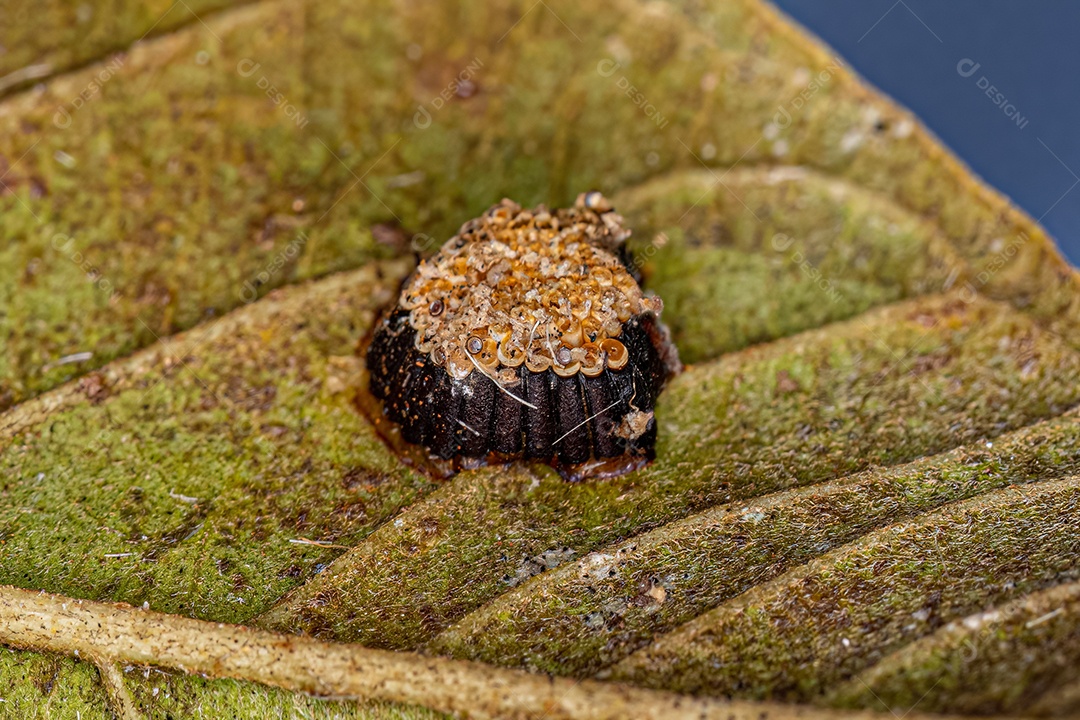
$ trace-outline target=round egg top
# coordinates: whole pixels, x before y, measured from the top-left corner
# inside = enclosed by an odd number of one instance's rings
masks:
[[[422,262],[402,290],[398,305],[409,312],[409,323],[416,333],[415,347],[457,380],[477,371],[497,378],[501,369],[524,366],[531,372],[553,371],[564,378],[580,373],[594,377],[608,368],[619,369],[627,362],[627,349],[619,339],[626,321],[645,312],[660,313],[660,299],[645,296],[618,254],[629,232],[599,192],[581,195],[574,207],[551,212],[542,207],[529,211],[506,199],[469,223],[434,256]]]

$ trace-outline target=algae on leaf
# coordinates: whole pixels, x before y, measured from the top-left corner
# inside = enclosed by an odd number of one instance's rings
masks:
[[[463,678],[478,702],[473,714],[522,713],[532,698],[554,717],[605,717],[629,700],[658,717],[693,708],[723,716],[827,716],[838,708],[993,715],[1026,711],[1054,717],[1080,712],[1076,606],[1080,284],[1042,229],[972,177],[904,112],[866,88],[835,58],[756,0],[685,3],[632,0],[402,4],[384,0],[118,5],[111,14],[53,1],[39,9],[19,0],[1,36],[0,97],[0,266],[15,270],[0,275],[0,584],[61,594],[59,598],[0,587],[0,599],[50,612],[58,631],[2,651],[3,711],[61,717],[423,717],[461,710]],[[660,397],[657,462],[620,478],[569,485],[544,466],[484,467],[439,484],[400,462],[353,407],[362,368],[355,346],[421,254],[500,198],[564,205],[589,188],[604,190],[635,232],[631,249],[689,367]],[[189,677],[190,659],[119,642],[103,657],[63,657],[92,639],[64,624],[77,607],[140,625],[147,617],[88,601],[121,601],[162,613],[148,621],[192,629],[197,651],[238,633],[268,652],[301,647],[297,668],[312,658],[385,659],[398,675],[371,689],[346,672],[309,682],[245,666],[235,653]],[[302,693],[351,694],[359,688],[400,705],[311,699]],[[212,623],[230,623],[316,637],[303,640]],[[85,43],[72,45],[72,19],[90,26]]]

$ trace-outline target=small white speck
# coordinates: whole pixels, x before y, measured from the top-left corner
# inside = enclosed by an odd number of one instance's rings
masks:
[[[69,169],[75,167],[76,161],[74,157],[61,150],[56,150],[54,153],[54,159],[59,163]]]
[[[711,143],[707,143],[701,147],[701,155],[703,159],[708,160],[715,158],[717,151],[715,146]]]
[[[581,561],[580,566],[584,574],[598,580],[602,580],[610,577],[614,577],[616,573],[616,569],[614,565],[615,556],[603,553],[591,553]]]
[[[763,129],[763,137],[767,140],[771,141],[777,138],[780,132],[780,126],[774,122],[768,122]]]
[[[425,179],[426,173],[422,170],[418,170],[413,172],[397,175],[390,178],[386,181],[387,187],[399,188],[412,186],[421,182]],[[296,211],[303,210],[303,201],[300,201],[300,208]]]
[[[854,129],[849,131],[840,139],[840,148],[843,153],[850,153],[857,149],[864,142],[864,135],[860,130]]]
[[[993,443],[991,442],[987,442],[986,445],[987,448],[991,448],[993,447]]]
[[[747,507],[743,512],[743,517],[747,520],[751,522],[757,523],[762,521],[765,517],[765,513],[760,511],[750,511]]]
[[[630,64],[632,60],[632,53],[630,48],[622,38],[617,36],[610,36],[605,43],[605,48],[615,62],[624,66]]]
[[[1026,623],[1025,628],[1030,629],[1042,624],[1058,616],[1064,612],[1064,608],[1058,608],[1041,616],[1040,617]]]
[[[846,638],[842,638],[842,643],[845,648],[847,648],[851,646],[850,640]]]
[[[169,492],[169,496],[174,499],[188,504],[196,504],[200,502],[199,498],[183,495],[170,490]]]
[[[74,363],[84,362],[93,358],[93,352],[89,351],[84,351],[82,352],[75,353],[59,358],[58,360],[51,364],[51,366],[56,366]]]
[[[402,527],[404,524],[403,520],[399,518],[394,521],[394,526],[397,527]]]
[[[779,139],[771,146],[772,154],[776,157],[780,157],[786,155],[789,150],[789,144],[787,140],[783,139]]]
[[[862,111],[862,120],[868,125],[876,125],[881,119],[881,112],[879,108],[871,105],[864,107]]]
[[[977,630],[984,626],[995,622],[1000,618],[1000,614],[996,611],[990,611],[965,618],[962,622],[965,627],[970,630]]]

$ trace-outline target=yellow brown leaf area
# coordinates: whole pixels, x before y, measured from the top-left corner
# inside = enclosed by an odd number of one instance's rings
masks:
[[[152,9],[116,13],[108,43],[63,51],[69,6],[49,6],[16,26],[41,44],[4,73],[46,57],[56,68],[39,90],[13,85],[0,102],[0,265],[16,269],[0,277],[0,464],[3,468],[0,582],[77,597],[148,605],[152,610],[534,670],[707,695],[851,708],[1056,715],[1077,713],[1076,547],[1078,319],[1076,278],[1038,227],[977,183],[905,114],[859,85],[841,64],[755,1],[682,6],[621,0],[600,5],[498,3],[427,6],[263,3],[214,13],[188,2],[145,39]],[[661,397],[657,463],[616,480],[570,486],[544,467],[475,470],[440,486],[400,464],[350,406],[358,372],[352,349],[411,268],[410,251],[430,252],[461,223],[501,198],[560,206],[592,187],[603,190],[636,233],[630,243],[689,367]],[[166,669],[121,668],[119,679],[78,660],[27,650],[3,650],[4,711],[31,718],[47,705],[73,717],[107,717],[116,707],[152,718],[217,713],[251,717],[296,710],[329,717],[415,717],[426,711],[387,704],[335,704],[245,681],[192,677]],[[635,86],[661,120],[625,93]],[[792,123],[772,128],[778,108]]]

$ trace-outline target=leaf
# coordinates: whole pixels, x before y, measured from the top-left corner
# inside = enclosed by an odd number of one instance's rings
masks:
[[[530,584],[504,594],[435,637],[431,649],[447,654],[531,667],[560,674],[592,674],[632,653],[660,633],[674,630],[701,613],[737,598],[745,591],[836,548],[838,554],[854,548],[851,541],[951,502],[979,496],[1013,484],[1044,480],[1076,472],[1080,458],[1075,411],[1060,420],[1038,424],[996,439],[993,456],[980,447],[967,447],[885,470],[861,472],[839,481],[799,489],[732,506],[721,505],[636,536],[542,575]]]
[[[617,718],[633,713],[645,718],[757,718],[765,706],[757,703],[732,703],[651,692],[624,685],[550,678],[470,663],[368,649],[353,645],[331,644],[149,612],[124,605],[109,605],[7,588],[0,595],[1,639],[95,659],[108,683],[123,681],[115,662],[153,663],[164,666],[254,680],[300,692],[341,697],[374,697],[406,702],[420,700],[454,712],[483,717],[531,717],[538,708],[555,720],[584,717]],[[774,705],[770,709],[780,718],[819,714]],[[137,709],[125,688],[117,687],[118,704],[133,714]]]
[[[551,472],[494,470],[460,475],[377,532],[289,598],[263,621],[270,627],[384,647],[414,647],[507,589],[532,558],[554,553],[557,558],[587,552],[706,507],[736,503],[770,492],[821,482],[863,470],[870,464],[891,465],[944,450],[958,442],[996,435],[995,428],[1019,427],[1075,402],[1078,357],[1019,318],[998,305],[964,304],[954,298],[894,306],[867,318],[726,356],[719,362],[690,369],[670,385],[657,412],[662,438],[656,463],[643,471],[600,484],[568,485]],[[1018,363],[1000,357],[1002,345],[1021,335],[1031,337],[1042,359],[1059,358],[1065,365],[1024,386],[1015,386]],[[904,374],[894,371],[899,355],[892,348],[910,348]],[[970,390],[994,401],[979,407]]]
[[[759,2],[454,3],[330,2],[225,8],[194,2],[170,9],[156,26],[141,5],[92,19],[102,35],[80,46],[67,42],[69,9],[51,8],[4,29],[26,39],[3,73],[43,59],[50,67],[42,90],[0,89],[0,265],[18,270],[0,277],[0,464],[5,478],[0,518],[0,596],[15,604],[0,660],[7,704],[19,715],[426,717],[430,711],[504,715],[539,708],[568,717],[618,715],[621,701],[663,716],[692,707],[726,715],[897,709],[950,713],[1076,713],[1075,601],[1080,319],[1077,279],[1040,228],[976,181],[905,113],[863,87],[848,70]],[[690,367],[661,396],[658,461],[618,479],[570,485],[542,465],[480,469],[439,484],[406,467],[384,447],[351,402],[362,371],[354,349],[413,261],[499,197],[564,205],[589,187],[603,188],[634,229],[633,250]],[[301,680],[328,652],[352,662],[387,661],[383,685],[349,671]],[[294,660],[249,665],[213,644],[235,636],[257,651],[303,647]],[[173,632],[179,654],[124,640]],[[63,623],[82,611],[104,628],[99,635]],[[372,697],[371,703],[333,703],[307,693]],[[57,623],[52,634],[16,620],[28,614]]]
[[[0,56],[0,96],[100,58],[109,53],[123,51],[136,42],[198,21],[197,17],[230,4],[219,0],[186,0],[183,4],[161,0],[142,3],[128,2],[112,4],[107,12],[88,5],[79,6],[57,2],[30,4],[6,3],[4,7],[5,25],[0,32],[0,44],[5,50]]]
[[[973,714],[990,708],[1041,715],[1065,714],[1070,693],[1075,697],[1076,684],[1066,667],[1077,664],[1076,616],[1079,583],[1067,583],[1034,593],[984,613],[942,627],[933,634],[913,642],[834,691],[830,705],[866,706],[867,700],[858,696],[873,692],[883,693],[912,705],[918,700],[910,695],[919,691],[928,697],[919,705],[931,711],[935,706],[957,708]],[[931,680],[943,688],[935,694],[926,681]],[[1025,704],[1032,696],[1041,698],[1034,707]],[[976,673],[980,679],[974,684],[966,680]],[[887,687],[898,682],[903,687]]]

